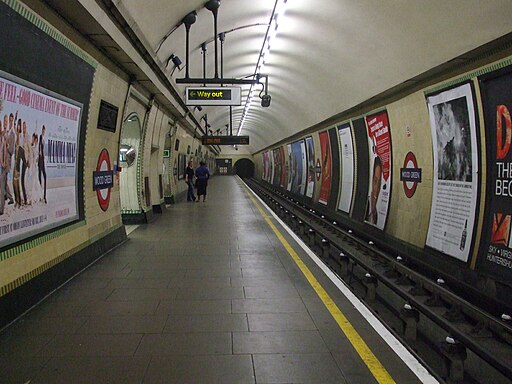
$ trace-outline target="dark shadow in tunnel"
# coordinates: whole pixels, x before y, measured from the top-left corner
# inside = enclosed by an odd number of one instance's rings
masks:
[[[241,159],[237,161],[236,162],[234,166],[235,170],[235,171],[238,176],[242,178],[252,178],[254,175],[255,170],[255,166],[253,162],[251,160],[247,159]]]

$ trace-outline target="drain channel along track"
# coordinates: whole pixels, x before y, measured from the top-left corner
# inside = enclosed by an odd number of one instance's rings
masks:
[[[414,265],[406,255],[391,255],[379,248],[373,241],[369,241],[325,215],[285,194],[281,191],[255,181],[245,179],[247,184],[293,231],[297,233],[344,282],[358,296],[394,331],[396,335],[428,365],[436,375],[451,383],[512,383],[512,328],[509,319],[494,316],[454,293],[442,279],[434,279],[413,269]]]

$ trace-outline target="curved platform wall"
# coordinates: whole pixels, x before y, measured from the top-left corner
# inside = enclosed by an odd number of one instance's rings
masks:
[[[1,0],[0,5],[0,19],[3,29],[17,32],[0,36],[3,53],[0,58],[0,112],[2,128],[6,114],[8,127],[11,113],[26,123],[28,140],[25,148],[22,132],[15,152],[10,156],[11,168],[5,177],[16,204],[9,204],[7,199],[0,220],[0,328],[14,319],[61,284],[107,251],[127,238],[121,215],[118,157],[123,120],[132,112],[133,99],[137,98],[143,132],[139,176],[134,182],[137,189],[140,212],[148,212],[156,205],[163,204],[165,195],[175,196],[186,191],[186,184],[173,175],[175,168],[163,164],[172,164],[179,154],[196,157],[197,141],[160,106],[149,101],[150,97],[136,84],[129,85],[129,77],[57,15],[40,3],[36,3],[34,11],[16,0]],[[43,123],[47,126],[43,140],[45,157],[42,163],[46,171],[47,202],[44,202],[44,173],[39,184],[39,156],[27,156],[25,164],[20,153],[39,152],[39,145],[31,146],[33,134],[40,138]],[[202,147],[196,158],[213,162],[213,154]],[[22,183],[14,186],[14,180],[24,179],[28,196],[25,204]],[[178,150],[173,150],[177,138],[181,141]],[[100,106],[106,107],[100,117]],[[149,190],[150,200],[144,197]],[[146,177],[148,188],[144,189]]]
[[[429,268],[498,300],[506,306],[510,306],[508,298],[512,287],[512,194],[510,190],[512,149],[512,125],[509,112],[512,108],[512,57],[507,57],[493,62],[489,59],[443,82],[430,81],[425,88],[398,97],[386,104],[374,104],[367,110],[360,110],[335,124],[308,131],[255,155],[256,177],[316,206],[320,210],[402,254],[412,257]],[[373,188],[379,191],[375,206],[376,215],[370,214]],[[382,165],[374,166],[378,156]]]

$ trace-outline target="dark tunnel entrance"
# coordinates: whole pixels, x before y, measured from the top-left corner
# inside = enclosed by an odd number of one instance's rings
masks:
[[[254,164],[251,160],[247,159],[241,159],[237,161],[236,162],[234,166],[236,174],[242,178],[250,178],[254,176],[255,169],[255,165]]]

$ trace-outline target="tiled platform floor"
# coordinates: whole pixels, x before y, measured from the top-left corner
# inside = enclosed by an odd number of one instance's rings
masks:
[[[129,235],[130,240],[104,257],[0,334],[0,383],[167,383],[376,383],[372,376],[290,257],[249,199],[239,181],[233,177],[217,177],[211,180],[207,202],[195,203],[180,202],[171,206],[153,223],[138,228]],[[313,264],[309,263],[311,269],[391,374],[397,383],[419,382],[365,321]],[[297,251],[306,262],[307,256],[297,246]]]

